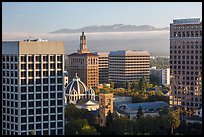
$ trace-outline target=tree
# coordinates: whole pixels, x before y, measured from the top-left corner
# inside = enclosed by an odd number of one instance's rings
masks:
[[[109,129],[109,134],[120,135],[124,135],[129,134],[129,135],[133,134],[133,121],[132,121],[125,117],[121,117],[121,118],[114,120],[113,122],[108,129]]]
[[[108,128],[113,121],[113,117],[111,111],[109,110],[107,114],[108,114],[106,117],[106,125]]]
[[[138,82],[134,81],[132,84],[131,89],[135,91],[138,91],[139,89]]]
[[[160,116],[164,116],[168,114],[169,111],[167,107],[164,107],[164,109],[163,107],[159,113]]]
[[[129,92],[131,91],[131,85],[129,81],[127,81],[126,85],[128,93]]]
[[[155,76],[150,74],[150,83],[154,85],[152,86],[156,85],[159,85],[159,78]]]
[[[110,82],[110,88],[114,89],[114,83],[112,82]]]
[[[188,117],[188,112],[187,107],[184,107],[182,111],[182,116],[186,117],[187,115]]]
[[[140,105],[138,108],[137,115],[136,113],[137,119],[138,119],[144,115],[142,111],[142,107]]]
[[[147,82],[145,77],[142,77],[139,82],[138,85],[139,85],[139,89],[143,92],[146,90],[147,86]]]
[[[169,111],[168,116],[168,120],[171,130],[171,134],[173,135],[175,129],[179,127],[180,123],[180,118],[179,120],[180,116],[180,115],[178,111],[171,111],[173,110]]]
[[[85,119],[77,118],[79,119],[74,119],[68,122],[65,126],[65,134],[68,135],[74,135],[81,134],[81,131],[84,126],[89,126],[88,121]]]
[[[98,134],[95,128],[91,126],[87,125],[85,125],[85,127],[84,125],[79,133],[79,135],[97,135]]]
[[[35,135],[35,133],[33,129],[31,132],[31,135]]]

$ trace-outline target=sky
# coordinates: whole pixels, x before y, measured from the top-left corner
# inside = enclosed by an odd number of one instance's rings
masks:
[[[65,46],[65,54],[70,54],[77,51],[79,48],[79,40],[81,33],[54,34],[50,33],[57,30],[66,28],[73,29],[79,29],[87,26],[98,25],[112,25],[116,24],[133,25],[150,25],[159,28],[169,27],[170,23],[172,23],[174,19],[191,18],[202,18],[202,2],[163,2],[90,2],[49,2],[51,3],[43,2],[4,2],[2,8],[2,40],[23,40],[29,37],[36,38],[37,37],[51,41],[63,41]],[[102,32],[90,33],[86,32],[88,47],[91,52],[100,52],[105,51],[107,52],[115,50],[145,50],[149,51],[151,55],[162,55],[164,56],[169,55],[170,51],[169,44],[170,43],[169,36],[169,29],[164,31],[129,32]]]
[[[157,27],[169,27],[169,23],[171,23],[173,19],[182,18],[188,18],[197,17],[202,18],[202,2],[137,2],[74,2],[22,2],[3,2],[2,11],[2,33],[14,32],[39,33],[48,33],[59,29],[66,28],[75,29],[93,25],[111,25],[115,24],[136,25],[151,25]]]

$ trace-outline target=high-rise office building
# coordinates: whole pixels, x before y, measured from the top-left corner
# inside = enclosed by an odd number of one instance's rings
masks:
[[[109,83],[108,78],[108,54],[110,53],[106,52],[96,52],[97,55],[99,55],[99,61],[98,59],[99,65],[99,84],[108,83]]]
[[[91,53],[89,53],[89,51],[87,47],[86,37],[84,34],[84,32],[82,32],[82,36],[80,38],[80,50],[77,51],[77,53],[75,53],[68,55],[68,72],[69,82],[75,77],[76,73],[85,84],[88,88],[93,87],[98,87],[99,81],[99,76],[98,59],[98,55]]]
[[[170,24],[170,60],[171,82],[171,88],[170,105],[174,107],[183,107],[181,108],[187,107],[187,109],[193,109],[200,108],[202,105],[202,23],[199,18],[192,18],[190,19],[177,19],[172,21],[174,22]]]
[[[64,66],[64,46],[63,42],[52,42],[44,41],[39,39],[35,40],[30,39],[26,41],[2,41],[2,67],[3,65],[2,74],[2,131],[3,135],[26,135],[33,134],[40,135],[44,134],[49,135],[53,134],[62,135],[64,131],[64,82],[63,78]]]
[[[109,54],[109,82],[113,82],[116,84],[123,83],[121,84],[126,84],[127,81],[131,82],[138,81],[143,77],[145,77],[149,83],[150,69],[150,56],[149,52],[145,51],[137,51],[123,50],[121,51],[111,51]]]

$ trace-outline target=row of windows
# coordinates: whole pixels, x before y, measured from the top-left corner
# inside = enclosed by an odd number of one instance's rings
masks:
[[[55,63],[50,63],[50,69],[55,69]],[[62,69],[62,63],[57,63],[57,69]],[[34,69],[34,64],[28,64],[28,69]],[[43,64],[43,69],[48,69],[48,63],[44,64],[46,63]],[[21,70],[26,69],[26,64],[21,64]],[[41,69],[41,64],[36,64],[36,69]],[[8,64],[7,63],[7,65],[8,65]],[[8,67],[7,68],[8,70]]]
[[[189,30],[187,29],[196,29],[201,28],[202,30],[202,25],[200,24],[195,24],[187,25],[189,24],[185,25],[184,24],[182,25],[178,24],[180,25],[174,25],[174,29],[183,29],[181,30],[185,29]]]
[[[187,64],[188,66],[188,64],[192,65],[193,64],[201,64],[202,66],[202,61],[178,61],[174,60],[176,61],[170,61],[170,64],[184,64],[182,65]]]
[[[4,84],[8,83],[6,84],[13,84],[17,85],[18,83],[18,79],[9,79],[3,78],[2,81],[3,79],[2,83]],[[6,76],[4,73],[3,71],[3,76]]]
[[[36,114],[39,115],[37,114],[42,114],[41,110],[42,112],[43,110],[43,114],[48,114],[48,108],[38,108],[40,109],[36,108]],[[50,113],[62,113],[62,107],[58,107],[56,111],[55,107],[54,106],[54,108],[50,108]],[[34,109],[28,109],[28,115],[34,115]],[[21,111],[21,115],[27,115],[27,110],[26,109],[22,109]],[[51,120],[55,120],[53,119],[51,118]]]
[[[48,128],[48,124],[50,123],[43,123],[43,127],[41,127],[41,123],[37,124],[36,123],[36,127],[37,129]],[[27,125],[21,125],[21,130],[27,130]],[[29,130],[33,130],[34,128],[34,124],[29,124]],[[51,128],[55,128],[55,124],[56,124],[55,122],[51,122],[50,125]],[[63,122],[57,122],[57,128],[58,127],[62,127]]]
[[[10,56],[8,55],[2,55],[2,58],[3,62],[17,62],[18,60],[18,56],[17,56],[13,55],[15,56],[11,55]]]
[[[63,85],[56,85],[58,86],[54,85],[50,85],[52,86],[49,86],[50,87],[50,91],[56,91],[55,88],[56,87],[57,87],[57,91],[62,91],[62,89]],[[27,92],[26,87],[22,86],[24,87],[21,87],[21,92],[24,93],[29,92],[33,92],[34,90],[34,88],[29,86],[28,90]],[[41,90],[41,86],[36,86],[36,92],[47,91],[48,91],[48,86],[44,86],[43,86]]]
[[[63,102],[62,99],[60,100],[55,101],[57,100],[50,100],[50,106],[62,105]],[[41,101],[36,101],[36,107],[41,107],[41,102],[43,103],[43,106],[48,106],[48,101],[42,101],[44,102]],[[21,102],[21,108],[26,108],[27,106],[26,104],[28,104],[25,102]],[[32,102],[28,102],[28,103],[29,106],[28,107],[35,107],[34,106],[34,101],[30,101]],[[43,111],[44,113],[47,111]]]
[[[194,70],[202,70],[202,66],[198,67],[199,66],[176,66],[170,65],[170,69],[181,69]]]
[[[18,132],[11,131],[9,130],[3,129],[3,135],[7,135],[5,134],[10,135],[14,135],[15,132],[15,135],[18,135]],[[62,129],[58,129],[57,132],[57,134],[56,134],[56,130],[54,129],[52,130],[50,130],[50,133],[51,135],[62,135]],[[48,135],[49,132],[47,131],[49,130],[43,130],[43,134]],[[41,131],[36,131],[36,135],[41,135]],[[21,135],[27,135],[27,132],[21,132]],[[32,133],[30,130],[29,135],[32,135]]]
[[[170,49],[178,49],[176,48],[181,49],[186,49],[184,48],[191,49],[189,48],[194,49],[194,48],[197,49],[199,48],[202,49],[202,45],[198,46],[200,45],[186,45],[180,46],[174,45],[176,46],[170,46]]]
[[[18,64],[13,64],[7,63],[3,63],[3,69],[12,69],[17,70],[18,68]]]
[[[190,75],[194,75],[192,76],[196,75],[198,75],[196,76],[200,75],[200,73],[196,71],[197,72],[191,71],[176,71],[175,69],[174,74],[181,74],[186,75],[184,74]]]
[[[41,77],[41,72],[43,72],[43,76],[48,76],[48,71],[36,71],[36,77]],[[57,73],[54,71],[50,71],[50,76],[57,76],[55,75],[60,76],[62,76],[62,71],[57,71]],[[28,71],[28,77],[34,77],[34,71]],[[21,77],[26,77],[27,76],[27,72],[26,71],[22,71],[21,73]]]
[[[174,35],[174,37],[202,37],[202,31],[180,31],[176,32],[175,30]]]
[[[178,55],[180,56],[170,56],[170,59],[175,59],[173,60],[178,59],[202,59],[202,56],[182,56]]]
[[[40,56],[35,56],[36,61],[35,59],[36,62],[41,62],[41,58],[44,60],[42,61],[47,61],[48,63],[48,56],[50,55],[43,55],[43,57],[42,57],[39,55]],[[28,62],[34,62],[34,55],[28,55]],[[23,55],[22,57],[21,55],[21,62],[26,62],[27,61],[26,58],[27,60],[26,56],[27,55]],[[55,56],[51,55],[50,57],[50,61],[55,61]],[[62,54],[61,56],[57,56],[57,61],[62,61]]]
[[[49,116],[47,115],[43,116],[36,116],[36,122],[41,122],[42,121],[41,118],[43,118],[43,121],[48,121],[49,120]],[[27,123],[27,118],[25,117],[21,117],[21,123]],[[56,115],[50,115],[50,119],[51,121],[56,120]],[[28,117],[28,122],[31,123],[29,122],[34,122],[34,117],[32,116],[30,117]],[[57,120],[62,120],[62,114],[58,115],[57,116]],[[36,127],[38,129],[40,128],[38,127],[37,126],[38,125],[42,123],[40,123],[38,124],[36,124]]]
[[[39,94],[36,94],[36,99],[48,99],[49,93],[43,93],[42,97],[41,98],[41,93],[37,93]],[[34,94],[28,94],[28,100],[33,100],[34,98]],[[22,94],[21,96],[21,100],[27,100],[27,95],[26,94]],[[56,97],[55,94],[56,93],[50,93],[50,98],[53,99]],[[57,93],[57,98],[62,98],[62,93]],[[48,101],[46,105],[47,107],[48,103]],[[4,97],[5,92],[3,95]]]
[[[3,93],[4,91],[9,92],[9,91],[12,92],[18,92],[18,87],[16,86],[12,86],[8,85],[8,86],[3,85]]]
[[[197,50],[193,51],[195,50],[188,51],[190,50],[184,51],[186,50],[180,51],[182,50],[170,50],[170,54],[174,53],[175,54],[186,54],[184,53],[191,54],[195,54],[193,53],[198,54],[200,54],[198,53],[202,54],[202,50]]]

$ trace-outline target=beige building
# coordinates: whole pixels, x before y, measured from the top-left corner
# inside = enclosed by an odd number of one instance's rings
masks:
[[[44,41],[39,39],[31,40],[33,39],[28,39],[24,41],[2,41],[2,64],[3,66],[2,73],[2,131],[3,135],[27,135],[32,134],[32,132],[36,135],[63,135],[64,133],[64,73],[64,42],[52,42]]]
[[[99,55],[99,84],[108,83],[109,83],[108,78],[108,56],[109,52],[96,52],[97,55]]]
[[[76,73],[78,74],[78,75],[85,84],[86,85],[90,88],[91,87],[98,87],[99,81],[99,75],[98,62],[99,56],[95,54],[91,53],[89,53],[89,51],[87,47],[86,37],[84,34],[84,32],[82,32],[82,36],[80,38],[80,50],[77,51],[77,53],[75,53],[68,55],[68,72],[69,82],[74,78]]]
[[[171,80],[171,88],[170,105],[174,107],[181,106],[183,109],[183,107],[187,107],[189,109],[194,109],[202,107],[202,23],[199,18],[193,18],[191,19],[181,19],[173,20],[173,23],[170,24],[170,58]]]
[[[100,126],[105,126],[106,124],[106,116],[108,115],[109,109],[112,114],[113,112],[113,93],[100,93],[99,96],[99,116],[100,114],[99,120]]]
[[[149,83],[150,69],[150,56],[149,52],[145,51],[137,51],[124,50],[120,51],[111,51],[109,54],[109,82],[113,82],[116,84],[122,83],[124,84],[128,81],[130,82],[139,81],[143,76],[146,77],[146,78]]]

